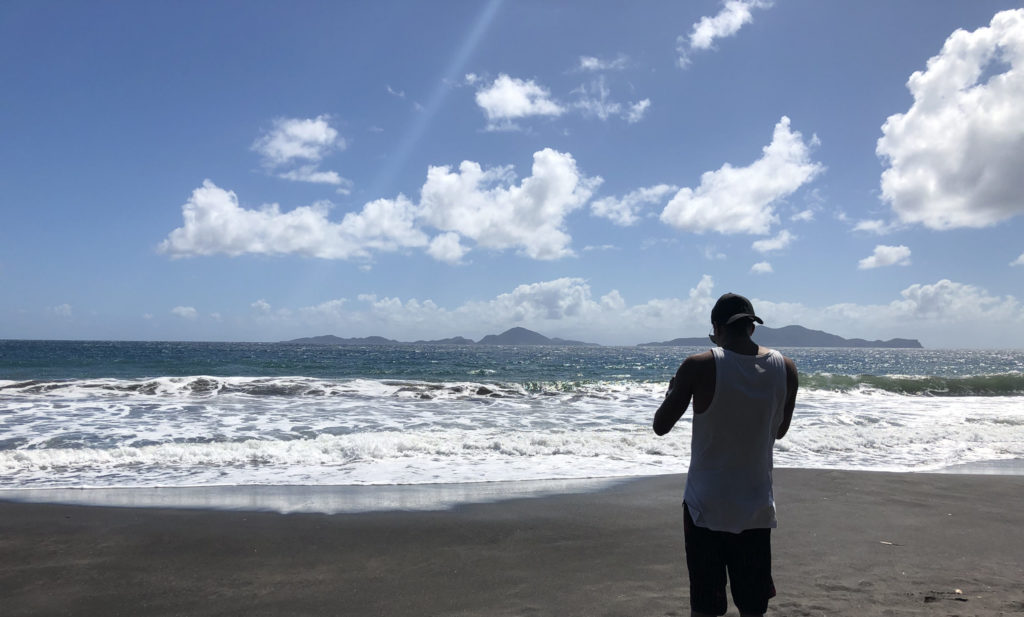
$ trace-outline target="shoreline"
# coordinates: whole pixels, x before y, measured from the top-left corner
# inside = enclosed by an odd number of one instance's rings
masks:
[[[630,479],[593,491],[457,505],[448,510],[320,514],[84,506],[0,502],[0,597],[4,598],[5,614],[27,616],[63,614],[188,615],[573,615],[679,615],[688,610],[680,501],[685,476],[669,475]],[[774,576],[779,592],[768,613],[781,615],[1014,614],[1024,610],[1024,533],[1024,476],[777,469],[775,483],[779,528],[773,532]]]
[[[339,514],[397,511],[442,511],[465,505],[493,503],[510,500],[596,492],[633,481],[686,474],[685,473],[553,479],[442,483],[344,485],[272,485],[264,484],[143,487],[0,488],[0,502],[94,507],[191,509],[248,512]],[[905,471],[786,467],[775,467],[775,473],[785,470],[802,470],[816,472],[847,471],[858,473],[1002,476],[1024,476],[1024,459],[1002,459],[958,464],[935,470]]]

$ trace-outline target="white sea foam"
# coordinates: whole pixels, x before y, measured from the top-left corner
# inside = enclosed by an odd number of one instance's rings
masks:
[[[689,414],[669,436],[655,437],[649,425],[663,391],[663,384],[628,382],[504,384],[290,378],[171,377],[147,380],[102,379],[68,382],[0,382],[0,472],[6,488],[104,486],[184,486],[249,484],[370,485],[587,478],[684,472],[689,453]],[[801,393],[790,434],[777,445],[776,462],[781,466],[896,470],[928,470],[977,461],[1024,458],[1024,396],[944,397],[908,396],[865,386],[844,390],[811,389]]]

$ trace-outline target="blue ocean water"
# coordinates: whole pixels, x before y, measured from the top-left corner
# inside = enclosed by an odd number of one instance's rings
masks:
[[[379,346],[337,347],[236,343],[0,341],[0,489],[38,488],[275,485],[389,485],[597,478],[683,472],[689,458],[689,416],[667,437],[655,437],[650,421],[679,362],[698,348],[632,347]],[[782,348],[797,363],[802,387],[790,434],[776,446],[777,466],[926,471],[964,465],[1024,460],[1024,351]]]

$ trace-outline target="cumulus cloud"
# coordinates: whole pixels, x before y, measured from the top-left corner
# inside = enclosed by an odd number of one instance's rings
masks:
[[[677,50],[679,54],[679,65],[684,68],[690,64],[690,55],[693,50],[706,50],[712,48],[715,40],[734,35],[745,25],[753,21],[752,9],[769,7],[772,3],[765,0],[726,0],[720,12],[713,16],[702,17],[699,21],[693,24],[691,32],[688,36],[680,35],[677,40]]]
[[[322,115],[312,119],[282,118],[274,120],[272,128],[254,142],[252,149],[262,155],[268,164],[276,166],[299,160],[319,161],[332,149],[344,149],[345,141],[339,137],[338,131],[330,126],[328,116]]]
[[[756,251],[764,253],[781,250],[789,246],[796,237],[787,230],[781,230],[775,237],[756,241],[752,244],[752,248]]]
[[[607,197],[592,202],[591,211],[593,215],[608,219],[620,226],[629,226],[638,223],[640,210],[646,205],[659,204],[667,194],[676,191],[678,187],[665,184],[660,184],[655,186],[638,189],[620,197]]]
[[[340,185],[340,192],[346,192],[352,183],[334,171],[319,170],[318,164],[330,151],[344,149],[347,143],[330,124],[328,116],[322,115],[312,119],[290,118],[281,118],[274,120],[272,128],[259,137],[252,145],[252,149],[261,155],[264,167],[280,178],[294,181]]]
[[[910,264],[911,249],[903,245],[895,246],[877,245],[872,256],[859,260],[858,269],[870,269],[894,265],[898,265],[905,266]]]
[[[431,167],[421,193],[420,214],[425,222],[438,229],[472,239],[481,247],[493,249],[517,248],[530,257],[537,259],[553,259],[573,254],[569,246],[571,239],[564,229],[565,217],[588,200],[601,179],[583,177],[572,156],[548,148],[534,154],[531,176],[514,185],[511,169],[506,167],[485,170],[477,163],[465,160],[455,172],[449,167]]]
[[[1024,253],[1022,253],[1017,259],[1010,263],[1011,266],[1024,266]]]
[[[284,212],[276,203],[253,209],[242,207],[235,193],[206,180],[182,207],[184,225],[172,231],[157,249],[173,257],[221,254],[295,254],[328,259],[368,258],[374,252],[424,247],[430,256],[456,264],[468,249],[461,244],[460,238],[470,239],[480,247],[499,250],[516,249],[534,259],[553,259],[573,254],[564,218],[587,201],[602,179],[583,177],[571,155],[547,149],[535,153],[531,175],[517,184],[511,167],[484,169],[477,163],[465,160],[456,171],[444,166],[429,168],[418,205],[401,195],[394,199],[379,199],[365,204],[360,211],[346,213],[339,223],[327,218],[332,204],[323,201]],[[429,226],[444,232],[430,241],[425,227]]]
[[[764,274],[773,273],[773,268],[770,263],[766,261],[762,261],[754,264],[749,271],[754,274]]]
[[[772,142],[763,149],[762,157],[747,167],[736,168],[727,163],[717,170],[703,173],[700,186],[695,189],[682,188],[667,205],[661,215],[661,221],[680,229],[700,233],[711,231],[728,234],[734,233],[767,234],[778,219],[774,209],[776,203],[794,192],[823,171],[824,167],[810,158],[810,145],[803,141],[801,134],[790,129],[790,119],[784,115],[775,126]],[[811,145],[816,144],[816,138],[812,138]]]
[[[383,199],[367,203],[361,211],[347,213],[340,223],[332,223],[327,217],[331,205],[323,202],[282,212],[277,204],[265,205],[258,209],[247,209],[241,206],[235,193],[219,187],[207,179],[182,207],[184,225],[171,232],[157,249],[173,257],[224,254],[235,256],[248,253],[261,254],[297,254],[315,257],[345,259],[368,256],[371,249],[388,251],[427,245],[427,236],[414,226],[415,210],[413,204],[401,195],[395,200]]]
[[[891,306],[897,313],[917,318],[945,321],[987,321],[994,323],[1010,321],[1021,321],[1023,317],[1019,303],[1011,296],[1001,297],[993,296],[984,290],[974,286],[943,279],[934,284],[913,284],[901,292],[902,300],[894,301]]]
[[[188,306],[178,306],[171,309],[171,313],[183,319],[193,320],[198,317],[198,311],[194,307]]]
[[[907,112],[890,116],[882,126],[883,135],[877,142],[876,152],[888,165],[881,178],[882,196],[903,223],[917,223],[933,229],[990,226],[1023,213],[1024,169],[1024,99],[1024,8],[996,13],[989,26],[971,32],[956,30],[946,41],[939,54],[928,60],[926,70],[914,72],[906,83],[915,101]]]
[[[504,130],[517,128],[513,120],[534,116],[558,116],[564,113],[565,109],[552,99],[549,91],[532,80],[524,80],[513,78],[506,74],[501,74],[491,84],[478,90],[475,97],[477,103],[484,111],[489,123],[488,128],[494,130]],[[471,79],[467,74],[467,82],[474,85],[479,79],[473,74]]]

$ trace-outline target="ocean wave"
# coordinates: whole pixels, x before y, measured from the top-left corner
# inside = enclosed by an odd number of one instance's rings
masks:
[[[160,397],[214,397],[222,395],[240,395],[256,397],[389,397],[427,399],[444,398],[492,398],[576,395],[606,398],[627,394],[645,395],[664,388],[663,383],[619,381],[563,381],[508,383],[494,382],[435,382],[363,379],[329,380],[297,376],[256,378],[236,377],[189,376],[130,380],[120,379],[53,380],[0,381],[0,394],[27,396],[37,395],[60,396],[119,396],[136,395]]]
[[[432,382],[409,380],[349,379],[333,380],[298,376],[290,377],[221,377],[199,375],[183,377],[161,377],[146,379],[113,379],[0,381],[0,395],[16,396],[78,396],[213,397],[231,395],[254,397],[329,397],[439,399],[574,397],[606,399],[663,395],[667,381],[607,380],[569,380],[513,382],[463,381]],[[968,397],[1011,396],[1024,395],[1024,372],[958,376],[841,374],[827,373],[800,374],[800,390],[866,393],[887,393],[900,395],[937,397],[948,396]]]
[[[1013,372],[999,374],[959,376],[912,376],[896,375],[886,376],[864,375],[840,375],[825,373],[799,376],[801,389],[846,392],[856,391],[864,393],[879,392],[913,396],[931,396],[938,397],[953,396],[962,397],[985,396],[1016,396],[1024,394],[1024,373]]]

